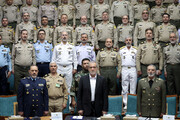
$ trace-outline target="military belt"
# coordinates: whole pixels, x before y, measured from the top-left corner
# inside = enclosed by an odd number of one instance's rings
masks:
[[[167,63],[167,65],[180,65],[180,63]]]
[[[36,64],[49,64],[49,62],[39,62]]]
[[[106,67],[99,67],[102,69],[116,69],[116,66],[108,66]]]
[[[63,96],[51,97],[49,95],[49,99],[55,100],[61,98],[63,98]]]

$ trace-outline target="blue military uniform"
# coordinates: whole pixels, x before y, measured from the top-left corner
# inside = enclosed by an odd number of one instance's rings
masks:
[[[27,77],[23,79],[21,79],[20,84],[18,90],[18,94],[17,98],[18,102],[18,111],[20,112],[24,112],[24,116],[27,117],[39,116],[43,116],[43,112],[46,111],[48,111],[48,91],[46,85],[46,80],[39,77],[35,78],[37,79],[32,79],[31,77]]]
[[[4,95],[8,94],[8,90],[7,79],[7,75],[8,71],[12,71],[12,66],[11,61],[10,50],[7,46],[1,45],[0,46],[0,95]]]
[[[51,43],[51,42],[45,40],[42,44],[39,40],[34,44],[34,45],[36,57],[36,61],[39,71],[38,76],[41,77],[42,77],[50,72],[49,69],[49,64],[51,61],[52,55],[52,51],[53,47]]]

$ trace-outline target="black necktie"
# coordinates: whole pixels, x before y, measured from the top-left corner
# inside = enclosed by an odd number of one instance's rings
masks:
[[[153,80],[150,80],[149,83],[151,89],[153,82]]]

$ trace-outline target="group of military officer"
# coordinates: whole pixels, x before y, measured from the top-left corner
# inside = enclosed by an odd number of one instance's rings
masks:
[[[168,94],[176,94],[180,95],[179,82],[180,75],[177,73],[180,68],[180,46],[178,42],[179,39],[177,29],[179,27],[180,17],[178,17],[179,5],[178,0],[174,0],[168,7],[162,6],[162,0],[154,0],[155,6],[150,9],[149,5],[143,0],[139,0],[133,5],[133,1],[121,0],[111,1],[101,0],[95,1],[81,0],[77,1],[65,0],[42,0],[37,2],[37,0],[4,0],[4,6],[0,6],[1,27],[0,30],[0,57],[1,55],[0,64],[1,83],[0,94],[7,94],[8,90],[7,83],[7,78],[13,73],[15,78],[14,83],[15,93],[17,93],[19,84],[21,89],[27,90],[22,94],[39,96],[35,89],[28,83],[22,83],[21,78],[33,80],[29,75],[28,71],[31,65],[37,65],[39,70],[38,77],[45,77],[49,95],[49,101],[50,111],[61,111],[66,107],[67,97],[69,92],[71,98],[70,102],[74,108],[76,105],[75,97],[78,89],[78,84],[79,80],[82,75],[88,74],[87,65],[89,61],[97,61],[98,73],[106,78],[108,85],[108,95],[114,95],[118,94],[117,89],[117,79],[121,79],[123,100],[126,110],[127,106],[127,95],[130,90],[131,95],[136,93],[137,77],[146,78],[148,75],[146,71],[148,65],[153,64],[157,69],[156,73],[159,77],[163,71],[167,81]],[[34,111],[38,106],[34,102],[37,99],[33,98],[33,105]],[[37,83],[41,88],[45,83]],[[53,92],[57,89],[61,89],[59,93]],[[63,105],[58,107],[56,102]],[[22,2],[25,5],[21,6]],[[150,3],[152,5],[150,1],[145,1]]]

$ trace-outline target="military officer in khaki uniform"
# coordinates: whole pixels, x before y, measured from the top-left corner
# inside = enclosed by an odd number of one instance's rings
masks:
[[[134,25],[136,25],[136,23],[141,21],[142,19],[142,15],[141,15],[143,11],[144,10],[148,10],[149,12],[150,8],[149,5],[143,2],[143,0],[138,0],[138,1],[133,7],[132,5],[133,13],[134,21]]]
[[[0,0],[0,6],[3,6],[5,4],[5,0]]]
[[[23,14],[23,13],[28,12],[30,16],[30,19],[29,20],[36,25],[37,25],[38,12],[38,8],[36,6],[32,5],[32,0],[26,0],[26,2],[27,4],[22,6],[20,9],[20,20],[19,23],[22,22],[22,18],[21,17]]]
[[[55,5],[57,6],[61,5],[61,1],[63,0],[51,0],[50,2]],[[40,3],[43,4],[47,1],[45,0],[39,0]]]
[[[3,13],[1,5],[0,8],[0,27],[1,25],[1,21],[3,17]]]
[[[12,46],[14,42],[14,29],[10,26],[8,26],[8,18],[3,18],[2,21],[2,26],[0,28],[0,34],[2,37],[2,43],[6,45],[11,49],[9,50],[12,50]]]
[[[173,3],[173,0],[163,0],[163,4],[166,8],[171,4]]]
[[[75,30],[73,43],[75,44],[73,45],[77,45],[77,43],[81,43],[81,35],[82,33],[86,33],[88,36],[88,41],[86,41],[94,46],[95,44],[96,39],[97,39],[95,34],[93,28],[87,24],[88,19],[87,18],[86,16],[82,16],[81,19],[81,25],[76,28]]]
[[[71,26],[75,25],[75,7],[73,5],[69,4],[68,5],[68,0],[63,0],[63,1],[62,5],[59,6],[57,12],[58,10],[58,19],[60,23],[60,19],[62,14],[66,14],[68,17],[68,24],[72,25]]]
[[[46,2],[42,5],[39,7],[38,16],[38,25],[41,26],[41,20],[42,16],[47,16],[48,18],[48,25],[56,27],[58,24],[57,9],[55,5],[51,3],[51,0],[46,0]]]
[[[86,16],[88,20],[88,25],[90,22],[90,15],[91,7],[92,7],[90,3],[86,2],[86,0],[80,0],[80,2],[78,2],[75,6],[75,17],[76,21],[75,19],[75,25],[78,26],[81,24],[80,20],[82,16]]]
[[[164,55],[164,63],[165,77],[167,77],[167,84],[168,94],[171,95],[178,94],[179,97],[180,94],[180,89],[179,87],[180,83],[179,79],[180,81],[180,76],[179,72],[180,68],[180,43],[179,45],[177,41],[177,37],[176,33],[171,33],[170,36],[170,41],[169,45],[166,46],[163,51]]]
[[[125,39],[127,36],[132,37],[133,37],[134,27],[135,26],[130,25],[129,21],[129,17],[126,15],[125,14],[122,18],[122,24],[118,26],[116,30],[117,32],[117,37],[118,41],[116,46],[118,47],[116,48],[120,48],[126,45],[125,43]]]
[[[153,64],[157,67],[158,71],[157,69],[157,75],[160,75],[163,68],[163,59],[162,50],[159,44],[158,44],[152,40],[153,36],[153,30],[149,28],[150,29],[146,29],[146,40],[143,45],[142,43],[141,45],[140,45],[137,52],[137,56],[136,65],[139,77],[141,75],[143,79],[143,77],[147,77],[147,75],[146,70],[148,65]]]
[[[68,16],[66,14],[62,14],[61,17],[61,25],[55,28],[54,32],[53,41],[54,47],[56,44],[61,42],[61,39],[60,39],[62,35],[62,32],[66,31],[68,33],[69,39],[70,41],[67,42],[73,42],[74,36],[74,31],[72,26],[69,26],[67,22],[68,22]]]
[[[21,39],[18,43],[13,46],[12,55],[12,71],[14,74],[14,83],[15,93],[17,93],[18,86],[20,81],[23,77],[25,77],[29,75],[28,72],[29,67],[33,64],[34,65],[36,64],[35,53],[34,48],[32,44],[28,43],[28,31],[24,29],[21,32]]]
[[[46,40],[52,43],[53,41],[53,33],[54,31],[53,26],[49,26],[48,23],[48,17],[47,16],[43,16],[41,19],[41,25],[43,26],[39,27],[38,28],[37,33],[40,29],[44,29],[46,34],[45,39]]]
[[[117,43],[117,39],[116,30],[116,26],[112,23],[109,22],[109,13],[106,11],[102,13],[102,20],[103,20],[100,24],[96,25],[95,29],[95,33],[97,37],[97,40],[95,42],[95,46],[96,50],[101,49],[99,48],[104,48],[105,46],[105,42],[107,38],[111,38],[112,39],[114,43],[114,47],[117,47],[115,46]]]
[[[32,5],[37,7],[43,4],[43,0],[32,0]],[[23,5],[26,5],[28,3],[26,1],[28,0],[23,0]]]
[[[139,116],[146,117],[158,118],[163,116],[165,114],[166,110],[166,90],[165,81],[155,76],[156,72],[156,67],[153,65],[149,65],[147,69],[147,71],[148,77],[142,79],[138,82],[137,97],[137,109]]]
[[[174,0],[174,3],[168,6],[167,11],[168,14],[170,14],[170,22],[175,25],[178,30],[180,27],[180,4],[178,0]]]
[[[20,8],[21,5],[22,7],[23,1],[24,0],[13,0],[14,2],[12,3]]]
[[[15,38],[15,42],[18,42],[21,36],[21,30],[26,29],[28,32],[28,41],[32,43],[33,42],[35,42],[37,38],[36,33],[37,35],[36,30],[36,26],[29,21],[29,19],[30,17],[28,12],[24,12],[26,13],[23,13],[22,20],[23,18],[23,22],[21,22],[21,23],[17,25],[16,29]]]
[[[105,44],[106,48],[100,50],[97,55],[96,59],[96,63],[97,63],[99,69],[98,71],[100,75],[106,78],[108,86],[108,94],[111,95],[117,95],[117,79],[119,79],[121,71],[121,58],[118,52],[116,52],[116,48],[114,51],[113,47],[112,49],[113,43],[112,39],[108,38],[107,37]],[[118,67],[118,71],[117,72],[116,67]]]
[[[155,23],[150,21],[149,18],[149,12],[147,10],[143,10],[142,14],[142,18],[143,20],[142,21],[137,23],[135,27],[134,34],[134,38],[133,36],[134,40],[134,46],[136,46],[137,47],[140,43],[145,41],[145,31],[148,27],[149,28],[153,29],[154,33],[155,31],[156,26]]]
[[[63,75],[62,74],[58,74],[57,71],[57,64],[55,62],[51,62],[49,66],[50,66],[49,69],[50,69],[50,73],[45,75],[44,79],[46,80],[48,90],[49,102],[49,115],[51,115],[51,112],[62,112],[63,109],[66,108],[68,97],[67,87],[65,79]]]
[[[114,1],[111,7],[111,22],[112,22],[117,26],[122,23],[122,17],[123,15],[127,15],[129,16],[129,20],[132,24],[133,20],[133,15],[132,8],[129,2],[124,0],[116,0],[118,1]]]
[[[159,25],[156,30],[155,35],[155,41],[159,42],[161,46],[161,47],[165,47],[168,42],[169,44],[169,37],[170,33],[174,32],[174,33],[178,34],[177,30],[175,26],[170,24],[169,22],[170,18],[170,15],[168,13],[164,13],[162,16],[163,21],[162,25]]]
[[[3,18],[4,17],[8,18],[9,22],[9,25],[13,27],[15,30],[17,22],[19,14],[19,8],[18,7],[14,5],[13,0],[6,0],[6,4],[2,7],[3,14]]]
[[[98,0],[98,3],[92,6],[91,13],[91,24],[93,27],[94,28],[96,27],[94,26],[102,22],[102,14],[104,11],[108,11],[110,14],[110,6],[107,4],[105,4],[104,0]]]
[[[155,0],[156,4],[156,6],[152,7],[151,10],[151,17],[152,21],[156,23],[157,26],[161,24],[162,22],[162,18],[159,16],[162,16],[167,10],[167,8],[166,7],[162,5],[162,0]]]

